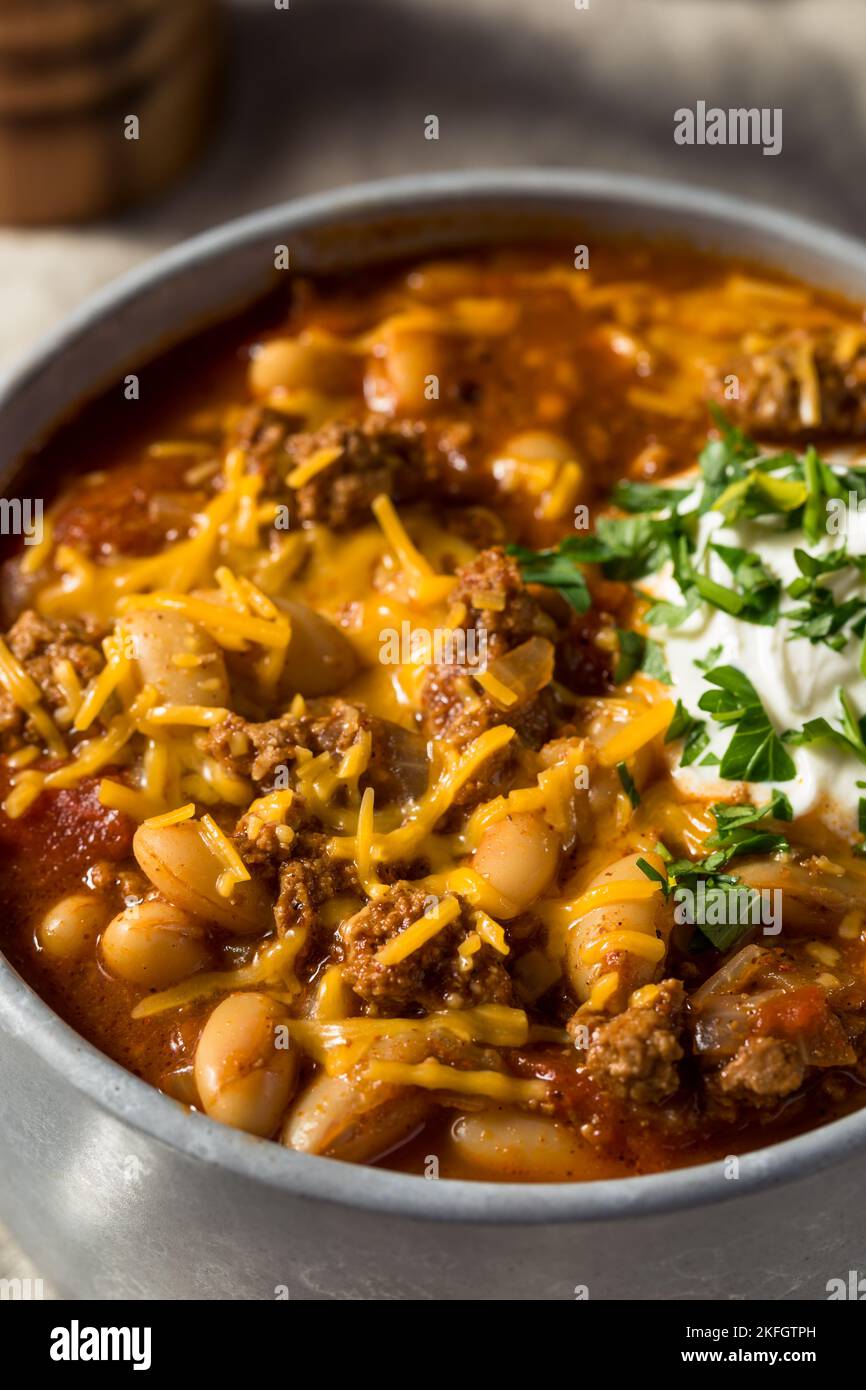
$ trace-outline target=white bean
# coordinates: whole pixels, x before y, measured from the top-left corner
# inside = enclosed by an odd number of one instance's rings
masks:
[[[451,1125],[451,1143],[455,1155],[479,1174],[500,1180],[519,1180],[564,1181],[582,1172],[586,1162],[586,1148],[573,1130],[548,1118],[509,1107],[493,1107],[480,1111],[474,1111],[458,1116]]]
[[[189,820],[165,826],[140,825],[134,836],[133,852],[142,870],[165,899],[193,917],[239,935],[262,933],[272,928],[274,922],[273,907],[267,892],[259,880],[253,879],[236,884],[230,897],[223,896],[216,885],[225,867],[211,850],[197,821]]]
[[[594,986],[603,974],[615,971],[619,977],[616,993],[612,998],[617,1005],[624,1005],[632,991],[660,977],[673,922],[672,913],[657,886],[650,896],[606,902],[583,913],[569,929],[566,957],[567,971],[572,988],[582,1002],[589,999]],[[642,858],[660,873],[666,872],[664,862],[656,852],[623,856],[610,865],[592,881],[587,890],[619,883],[638,883],[649,892],[653,885],[636,862]],[[654,959],[625,947],[619,933],[632,933],[661,944],[661,955],[651,948]]]
[[[374,355],[369,361],[364,380],[365,395],[370,408],[386,413],[415,415],[429,409],[431,402],[439,399],[443,369],[442,339],[436,332],[424,329],[388,328],[384,333]]]
[[[139,666],[143,682],[156,688],[161,701],[172,704],[189,705],[225,706],[229,699],[229,685],[223,653],[214,640],[199,626],[181,614],[153,609],[132,612],[123,619],[123,634]]]
[[[39,945],[50,959],[68,961],[79,960],[94,949],[97,935],[106,920],[107,912],[106,903],[101,897],[86,893],[75,893],[60,899],[47,912],[38,926],[36,935]]]
[[[296,1046],[280,1025],[285,1015],[280,1006],[267,995],[259,993],[237,993],[222,1001],[211,1014],[200,1036],[195,1055],[194,1075],[199,1096],[206,1115],[222,1123],[266,1139],[274,1133],[290,1101],[297,1083],[298,1055]]]
[[[100,946],[102,958],[111,974],[131,984],[155,990],[164,989],[187,978],[205,965],[210,957],[204,926],[170,903],[150,899],[126,908],[109,922],[102,935]]]
[[[770,859],[738,861],[735,873],[746,887],[777,896],[766,901],[773,910],[779,909],[784,930],[788,934],[828,935],[832,933],[843,915],[858,902],[862,894],[862,883],[852,875],[824,873],[802,864]]]
[[[358,360],[344,343],[316,330],[307,330],[295,338],[274,338],[258,346],[252,358],[249,370],[250,387],[255,395],[266,396],[276,390],[314,390],[326,395],[341,395],[354,391],[360,380],[360,366]]]
[[[421,1091],[380,1082],[360,1081],[343,1076],[330,1076],[321,1071],[300,1095],[288,1115],[282,1133],[282,1143],[294,1149],[355,1162],[371,1162],[406,1139],[422,1122],[432,1107],[431,1099]]]
[[[512,905],[512,910],[499,912],[504,917],[516,916],[524,910],[548,887],[556,872],[561,845],[560,838],[538,812],[518,812],[494,822],[484,831],[471,865],[488,883]]]
[[[291,618],[291,636],[279,692],[282,697],[289,698],[297,693],[310,697],[333,693],[344,687],[358,671],[360,663],[351,641],[335,624],[306,604],[297,600],[279,599],[276,604]]]

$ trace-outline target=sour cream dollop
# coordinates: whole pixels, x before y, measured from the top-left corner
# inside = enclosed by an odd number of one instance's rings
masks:
[[[709,511],[698,522],[694,567],[717,583],[731,587],[731,573],[711,544],[739,547],[758,554],[766,570],[783,584],[782,611],[774,627],[747,622],[705,602],[679,628],[653,627],[650,634],[663,646],[674,693],[692,716],[705,719],[710,742],[694,764],[682,768],[677,757],[672,768],[676,781],[687,794],[730,801],[741,785],[719,778],[717,765],[700,765],[708,755],[722,756],[731,739],[733,729],[716,723],[698,707],[700,699],[712,688],[699,664],[720,648],[711,665],[734,665],[751,680],[777,733],[801,729],[806,721],[823,717],[835,728],[840,727],[840,687],[846,691],[859,714],[866,713],[866,680],[860,670],[861,638],[851,635],[841,651],[791,635],[792,624],[783,614],[799,605],[783,591],[801,575],[794,553],[796,547],[821,557],[845,545],[850,556],[866,556],[866,510],[844,508],[837,532],[810,544],[800,531],[786,531],[765,522],[743,520],[727,525],[720,512]],[[866,765],[828,742],[787,747],[796,767],[796,778],[775,784],[789,797],[795,817],[815,810],[838,833],[849,836],[856,832],[859,799],[866,794],[856,781],[866,779]],[[821,578],[838,603],[865,590],[859,570],[848,568]],[[655,598],[682,604],[682,595],[669,565],[640,583]],[[745,785],[752,802],[766,801],[772,785],[751,783]]]

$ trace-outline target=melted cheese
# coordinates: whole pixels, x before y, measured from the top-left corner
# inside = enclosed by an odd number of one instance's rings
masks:
[[[300,988],[294,974],[294,965],[303,942],[302,933],[295,933],[266,943],[261,947],[252,963],[233,970],[216,971],[198,974],[180,984],[147,996],[136,1005],[132,1012],[132,1019],[142,1019],[185,1006],[199,1000],[239,990],[257,987],[270,987],[283,992],[293,999]]]
[[[372,1080],[433,1090],[443,1090],[474,1096],[491,1098],[504,1103],[523,1104],[543,1101],[547,1095],[547,1083],[540,1080],[523,1080],[494,1071],[472,1071],[458,1069],[429,1059],[419,1064],[374,1060],[369,1063],[365,1074]]]
[[[104,644],[106,663],[102,670],[90,683],[85,691],[73,724],[75,732],[84,732],[101,713],[107,701],[130,671],[131,660],[124,650],[122,642],[115,638],[107,638]]]
[[[655,964],[662,960],[666,950],[664,942],[654,935],[633,930],[615,930],[602,933],[593,941],[585,945],[580,952],[582,962],[588,966],[600,963],[609,955],[622,952],[637,956]]]
[[[667,729],[673,716],[675,707],[671,700],[662,700],[641,715],[635,718],[624,728],[617,732],[599,752],[598,757],[599,763],[604,767],[612,767],[631,756]]]
[[[229,899],[238,883],[250,880],[251,875],[235,847],[208,813],[200,819],[200,825],[205,844],[224,867],[217,880],[217,889],[221,896]]]
[[[464,1043],[505,1047],[519,1047],[534,1042],[568,1040],[565,1032],[531,1025],[524,1010],[503,1005],[489,1004],[467,1009],[436,1012],[419,1019],[396,1017],[380,1018],[360,1017],[342,1017],[338,1020],[316,1019],[290,1019],[285,1026],[302,1048],[331,1074],[341,1074],[353,1069],[366,1055],[372,1046],[382,1039],[409,1038],[423,1040],[433,1046],[437,1038],[446,1032]]]
[[[613,971],[601,976],[595,983],[591,991],[589,1001],[589,1009],[596,1011],[603,1011],[608,1003],[616,993],[619,986],[619,972]]]
[[[457,793],[475,774],[488,758],[505,747],[514,738],[515,732],[510,726],[497,726],[486,731],[464,750],[446,757],[438,778],[422,799],[415,804],[404,824],[391,832],[371,836],[369,844],[371,862],[388,862],[412,856],[452,804]],[[358,859],[358,839],[331,840],[330,849],[337,857]]]
[[[287,646],[291,636],[290,624],[285,615],[279,614],[273,619],[262,618],[245,612],[241,613],[229,606],[186,594],[164,591],[156,591],[145,595],[134,595],[120,600],[118,607],[121,612],[153,609],[180,613],[202,627],[221,645],[229,650],[245,650],[247,642],[270,648]]]
[[[47,747],[54,753],[61,756],[66,754],[65,745],[53,721],[41,704],[41,691],[16,659],[4,641],[0,637],[0,682],[14,701],[29,717],[45,741]]]
[[[648,900],[660,889],[659,885],[648,879],[644,882],[640,880],[616,880],[590,888],[578,898],[563,900],[549,898],[541,900],[534,909],[548,929],[551,949],[557,957],[563,950],[568,933],[586,914],[600,907],[622,903]]]
[[[190,802],[171,811],[151,818],[145,823],[150,827],[157,828],[180,823],[193,817],[195,813],[195,804]]]
[[[455,897],[447,897],[403,931],[385,943],[376,953],[376,960],[379,965],[388,966],[398,964],[425,945],[445,927],[460,915],[460,905]]]
[[[300,488],[318,474],[327,468],[340,457],[343,451],[340,446],[322,448],[314,452],[308,460],[294,468],[288,475],[286,480],[289,486],[295,489]]]

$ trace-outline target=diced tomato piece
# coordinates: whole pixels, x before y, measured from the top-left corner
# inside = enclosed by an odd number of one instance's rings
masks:
[[[828,1013],[825,995],[818,986],[808,985],[786,993],[763,1004],[757,1012],[757,1032],[769,1034],[796,1037],[814,1031],[826,1022]]]
[[[91,777],[70,788],[44,791],[20,818],[11,819],[0,810],[0,843],[16,856],[32,857],[48,868],[53,863],[67,872],[82,872],[98,859],[121,860],[130,854],[135,823],[123,813],[103,806],[97,797],[101,777]]]

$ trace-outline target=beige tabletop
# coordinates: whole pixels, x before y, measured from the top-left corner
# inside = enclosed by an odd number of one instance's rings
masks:
[[[866,228],[866,180],[862,177],[866,127],[866,86],[861,77],[866,46],[866,4],[861,0],[580,0],[479,0],[291,0],[287,10],[268,0],[232,0],[230,7],[230,77],[222,115],[208,154],[185,184],[161,203],[110,223],[70,231],[0,231],[0,368],[10,367],[23,350],[99,285],[159,250],[203,228],[294,195],[388,174],[513,165],[610,168],[700,182],[797,211],[855,234]],[[673,143],[674,110],[702,99],[714,105],[783,108],[783,150],[777,157],[764,157],[759,148],[686,148]],[[18,1272],[20,1257],[0,1233],[0,1278]],[[439,141],[424,139],[425,117],[439,117]]]

